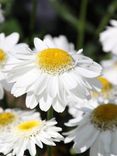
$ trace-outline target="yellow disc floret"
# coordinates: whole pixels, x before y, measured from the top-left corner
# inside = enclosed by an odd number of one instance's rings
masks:
[[[73,67],[74,62],[72,57],[65,51],[60,49],[54,48],[49,48],[47,49],[46,49],[42,51],[37,53],[37,58],[36,56],[37,61],[36,61],[38,66],[43,70],[47,72],[47,73],[54,74],[60,73],[70,69]]]
[[[104,93],[112,89],[112,85],[106,78],[102,77],[98,77],[98,79],[102,85],[102,92]]]
[[[15,115],[13,113],[9,112],[3,112],[5,113],[0,113],[0,126],[5,126],[11,123],[15,120]]]
[[[0,50],[0,63],[5,61],[6,59],[6,54],[1,48]]]
[[[40,126],[42,123],[41,121],[33,120],[29,120],[31,121],[26,121],[19,124],[17,127],[20,131],[29,131],[35,128]]]
[[[108,99],[112,92],[111,93],[112,89],[112,85],[106,78],[102,77],[98,77],[99,82],[100,80],[101,86],[102,84],[101,91],[99,92],[94,92],[96,91],[92,92],[91,91],[92,97],[96,97],[94,98],[99,97],[100,97],[100,96],[104,98]]]
[[[117,125],[117,105],[113,104],[103,104],[94,109],[91,115],[91,118],[92,124],[93,122],[95,126],[103,130],[112,129],[116,127]]]

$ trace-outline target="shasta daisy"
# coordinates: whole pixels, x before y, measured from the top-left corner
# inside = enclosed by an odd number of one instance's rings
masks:
[[[95,62],[91,59],[81,54],[82,50],[79,50],[76,54],[72,44],[68,44],[66,39],[63,35],[57,38],[53,38],[50,36],[46,36],[43,41],[41,39],[37,38],[34,39],[35,50],[33,51],[29,50],[25,51],[25,55],[20,55],[20,63],[18,59],[17,64],[11,70],[7,70],[8,81],[14,83],[11,93],[17,97],[27,93],[26,100],[26,107],[31,108],[37,107],[38,102],[41,110],[46,111],[52,106],[56,112],[63,112],[68,102],[67,97],[72,96],[77,99],[77,97],[84,98],[88,98],[90,95],[90,90],[97,90],[100,88],[100,84],[97,79],[100,74],[102,69],[100,65]]]

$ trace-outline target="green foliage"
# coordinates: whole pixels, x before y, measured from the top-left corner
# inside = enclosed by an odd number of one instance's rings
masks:
[[[17,20],[13,19],[9,19],[11,20],[6,20],[5,22],[0,25],[0,32],[6,32],[4,33],[9,34],[13,32],[20,32],[18,33],[22,34],[22,31],[20,25]]]

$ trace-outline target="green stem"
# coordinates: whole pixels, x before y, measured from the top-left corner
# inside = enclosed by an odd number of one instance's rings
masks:
[[[34,32],[35,26],[36,18],[37,4],[37,0],[32,0],[32,9],[30,23],[30,31],[31,37]]]
[[[53,109],[51,107],[47,113],[47,120],[50,120],[53,116]]]
[[[77,30],[78,34],[77,47],[78,49],[83,47],[84,40],[85,30],[86,20],[86,16],[87,10],[88,0],[81,0],[80,15],[80,26],[76,28],[79,28]]]
[[[4,14],[6,15],[4,16],[10,16],[8,17],[12,16],[11,13],[11,11],[13,6],[14,0],[11,0],[10,3],[6,1],[6,5]]]
[[[53,109],[51,107],[47,113],[47,120],[50,120],[53,116]],[[47,148],[47,150],[48,156],[52,156],[52,149],[49,145]]]
[[[117,9],[117,0],[113,0],[111,4],[109,6],[105,15],[102,19],[101,22],[96,31],[96,35],[100,35],[99,34],[104,28],[108,23],[109,19],[110,19]]]

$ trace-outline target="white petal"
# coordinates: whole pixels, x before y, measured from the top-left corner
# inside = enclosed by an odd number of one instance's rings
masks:
[[[104,151],[103,144],[100,140],[100,135],[99,138],[98,136],[96,140],[90,149],[90,156],[106,156],[108,155],[104,155]]]
[[[11,95],[12,94],[16,97],[18,97],[26,93],[26,88],[21,87],[17,87],[14,85],[11,91]]]
[[[86,85],[89,85],[86,87],[90,86],[88,87],[93,90],[100,91],[102,86],[99,80],[95,78],[91,78],[93,79],[86,79],[86,83],[85,81]]]
[[[43,148],[43,146],[42,142],[41,142],[39,137],[37,135],[35,139],[37,146],[40,146],[38,147]]]
[[[24,88],[28,89],[35,81],[36,80],[37,80],[39,75],[38,74],[35,70],[36,69],[33,69],[31,70],[23,75],[17,79],[17,81],[14,86],[16,88]]]
[[[49,48],[56,48],[55,43],[54,45],[53,39],[49,36],[45,36],[44,40],[43,41],[47,46]]]
[[[38,38],[34,38],[34,44],[37,51],[38,52],[48,48],[44,42],[40,39]]]
[[[12,47],[13,49],[13,45],[14,47],[17,42],[18,42],[19,38],[19,34],[17,33],[13,33],[11,34],[5,38],[5,45],[4,45],[5,47],[7,43],[7,47],[6,47],[9,51]]]
[[[104,131],[106,132],[101,132],[100,137],[101,141],[102,139],[103,146],[105,153],[106,154],[110,154],[110,150],[111,142],[112,141],[111,138],[111,131]]]
[[[95,129],[93,125],[90,124],[92,123],[87,123],[87,124],[82,127],[83,126],[79,126],[77,133],[77,135],[74,141],[75,141],[75,142],[74,146],[77,152],[80,153],[84,152],[85,151],[92,146],[99,134],[99,131],[96,129]]]
[[[46,101],[43,96],[39,101],[39,105],[41,110],[46,111],[51,107],[53,100],[50,96],[47,96],[47,97]]]
[[[111,153],[115,155],[117,155],[117,132],[116,131],[114,132],[115,131],[111,132],[112,137],[111,146]]]
[[[77,54],[81,54],[83,51],[83,49],[79,49],[77,53]]]
[[[68,52],[72,51],[73,49],[74,51],[74,45],[71,49],[71,46],[70,48],[71,44],[73,45],[73,44],[68,42],[67,38],[65,36],[61,35],[58,37],[54,37],[53,39],[55,44],[57,48],[62,49]]]
[[[110,19],[110,24],[116,27],[117,27],[117,21],[113,19],[111,21]]]
[[[74,140],[76,136],[77,132],[77,128],[74,129],[69,132],[64,133],[64,135],[68,135],[64,140],[65,143],[68,143]]]
[[[62,80],[64,84],[68,86],[67,87],[71,89],[76,87],[77,86],[77,82],[75,78],[74,79],[74,74],[71,72],[67,73],[64,73],[63,76],[62,74],[60,78],[62,79],[61,82]]]
[[[58,77],[56,76],[51,76],[48,81],[47,86],[46,90],[47,89],[48,90],[48,94],[53,98],[58,94],[58,89],[59,85],[58,87],[59,83],[58,85],[59,81],[58,83]]]
[[[44,138],[43,136],[39,136],[41,141],[45,144],[47,145],[51,145],[50,146],[52,145],[53,146],[57,145],[50,139]]]
[[[38,102],[35,95],[33,93],[29,92],[28,94],[27,92],[26,100],[26,104],[27,108],[31,108],[31,109],[35,108],[38,104]]]
[[[33,139],[32,141],[32,137],[29,141],[28,146],[29,151],[31,156],[35,156],[36,154],[36,153],[35,140]],[[33,140],[34,140],[34,141],[33,142]]]
[[[3,99],[4,93],[4,91],[2,85],[0,83],[0,99]]]
[[[18,145],[17,152],[17,156],[23,156],[24,154],[25,149],[26,151],[27,140],[21,140],[20,144]]]
[[[64,111],[66,106],[66,105],[64,101],[63,102],[58,99],[57,99],[55,100],[54,100],[52,105],[55,111],[59,113]]]
[[[101,73],[102,69],[100,65],[94,62],[93,62],[90,64],[86,63],[88,64],[77,65],[79,66],[74,69],[76,69],[78,74],[84,77],[91,78],[99,76]]]

